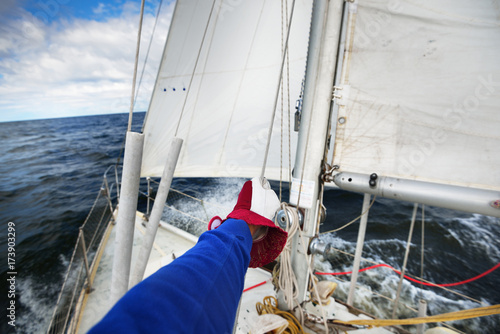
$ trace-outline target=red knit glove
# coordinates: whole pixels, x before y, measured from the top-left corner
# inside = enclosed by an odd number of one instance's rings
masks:
[[[226,218],[240,219],[251,225],[260,226],[259,230],[252,235],[254,239],[251,254],[251,258],[249,267],[259,267],[267,264],[274,260],[281,252],[285,245],[287,238],[287,233],[279,227],[274,224],[273,219],[280,206],[279,200],[276,194],[271,188],[269,182],[264,178],[253,178],[252,180],[245,183],[238,197],[238,200],[233,210]],[[217,216],[211,219],[208,228],[210,230],[215,229],[225,221]]]

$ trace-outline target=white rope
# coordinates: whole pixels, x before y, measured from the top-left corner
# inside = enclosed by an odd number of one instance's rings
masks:
[[[281,209],[285,212],[286,226],[286,230],[288,233],[288,237],[284,248],[281,254],[280,263],[279,287],[283,292],[285,301],[291,311],[294,307],[294,303],[299,304],[297,303],[298,289],[298,282],[292,267],[291,261],[292,253],[292,241],[293,237],[299,228],[298,217],[297,213],[293,210],[289,209],[286,203],[281,203]],[[288,216],[289,212],[292,216],[291,222]]]
[[[290,83],[289,66],[290,68],[289,59],[289,54],[287,51],[286,56],[287,56],[286,61],[287,70],[286,74],[287,96],[287,112],[288,126],[287,130],[288,138],[288,182],[291,183],[291,137],[290,114]],[[284,138],[283,140],[284,128],[284,92],[285,78],[283,74],[281,77],[281,125],[280,129],[281,133],[280,144],[280,193],[279,197],[281,203],[282,200],[283,166]],[[284,27],[288,27],[288,1],[282,0],[281,3],[281,34],[282,52],[285,52],[284,45]],[[286,15],[283,15],[285,11]],[[286,23],[285,21],[286,16]]]
[[[289,207],[286,203],[281,203],[281,209],[285,212],[286,226],[286,230],[288,233],[288,237],[284,249],[281,254],[280,264],[279,287],[283,292],[284,298],[290,311],[294,309],[294,303],[299,309],[299,313],[300,317],[299,321],[303,324],[304,318],[304,311],[297,299],[299,291],[298,284],[291,262],[292,252],[292,240],[295,234],[298,232],[300,237],[304,255],[308,266],[308,272],[315,294],[319,296],[318,290],[309,259],[307,254],[306,243],[299,226],[299,220],[296,208]],[[326,315],[322,303],[319,303],[322,315],[323,322],[325,326],[325,332],[328,333],[328,328]],[[292,217],[290,222],[288,214]]]

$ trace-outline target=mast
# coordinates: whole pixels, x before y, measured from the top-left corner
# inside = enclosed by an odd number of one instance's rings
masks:
[[[344,0],[318,0],[314,1],[308,53],[301,123],[299,131],[297,151],[290,195],[290,203],[305,209],[303,235],[307,243],[317,234],[320,216],[321,177],[324,161],[332,100],[332,95],[335,72],[337,61],[341,22]],[[299,286],[299,303],[305,299],[311,259],[303,254],[304,245],[299,244],[303,241],[296,235],[293,243],[292,264]]]

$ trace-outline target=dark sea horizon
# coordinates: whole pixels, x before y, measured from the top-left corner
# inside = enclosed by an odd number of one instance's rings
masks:
[[[80,227],[90,210],[99,191],[105,170],[116,163],[120,155],[127,126],[128,114],[112,114],[0,123],[0,153],[2,160],[0,167],[0,232],[2,309],[8,311],[2,316],[0,333],[42,333],[46,332]],[[476,276],[500,263],[500,219],[426,206],[425,215],[425,279],[437,283],[459,282]],[[378,198],[371,209],[363,257],[379,263],[386,263],[399,269],[403,261],[413,204]],[[332,189],[326,189],[323,201],[327,209],[327,218],[320,231],[328,231],[343,225],[360,214],[363,195]],[[478,303],[464,300],[435,288],[421,288],[418,284],[404,283],[403,299],[410,300],[425,298],[429,304],[429,314],[479,307]],[[500,269],[473,282],[455,287],[458,291],[490,305],[500,304]],[[174,179],[173,187],[185,192],[204,193],[217,203],[219,194],[229,187],[236,191],[242,180],[192,179]],[[321,238],[338,248],[353,253],[359,224],[355,223],[339,232],[321,235]],[[500,316],[496,315],[452,325],[467,333],[497,333],[500,326]],[[377,283],[365,283],[372,288],[380,290],[391,289],[397,284],[398,275],[386,269],[378,269],[359,276],[361,282],[370,277]],[[331,252],[323,259],[316,259],[316,269],[323,271],[345,271],[351,268],[350,262],[336,252]],[[420,275],[420,225],[417,218],[407,271],[414,275]],[[376,315],[387,316],[385,301],[370,296],[360,295],[356,305],[368,309]],[[9,269],[9,238],[13,228],[15,232],[15,262]],[[140,132],[145,113],[135,113],[133,129]],[[15,301],[15,328],[9,325],[9,307],[11,300]],[[340,283],[337,299],[344,299],[346,283]],[[13,285],[16,298],[9,297]],[[289,194],[285,188],[283,196],[286,200]],[[14,276],[15,285],[7,280]],[[139,209],[145,210],[143,199]],[[279,185],[273,182],[274,189]]]

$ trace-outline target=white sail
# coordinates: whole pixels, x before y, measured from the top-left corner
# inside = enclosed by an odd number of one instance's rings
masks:
[[[145,141],[141,176],[160,176],[166,159],[167,142],[175,135],[183,139],[184,143],[176,170],[175,176],[192,177],[247,177],[259,175],[263,164],[265,147],[279,78],[282,58],[282,44],[286,36],[286,29],[282,31],[281,3],[277,1],[216,1],[212,9],[212,1],[178,0],[165,49],[161,66],[144,127]],[[289,39],[290,81],[290,96],[292,108],[300,93],[301,83],[304,76],[312,4],[311,0],[297,0]],[[281,123],[279,109],[276,114],[271,145],[271,153],[267,164],[266,177],[280,179]],[[283,149],[284,153],[283,174],[288,173],[288,130],[284,130]],[[292,133],[292,153],[295,149],[296,134]],[[288,128],[288,116],[283,116],[284,127]],[[285,84],[285,102],[286,106],[287,88]],[[287,16],[286,12],[283,17],[284,23]]]
[[[351,48],[344,59],[341,87],[336,93],[340,105],[337,123],[335,153],[332,164],[340,166],[340,170],[365,174],[376,173],[385,176],[486,189],[500,190],[500,9],[498,1],[445,0],[428,2],[404,1],[361,0],[350,5],[350,29],[346,49]]]

